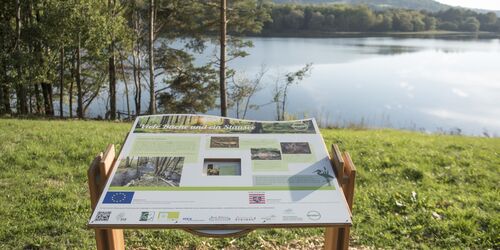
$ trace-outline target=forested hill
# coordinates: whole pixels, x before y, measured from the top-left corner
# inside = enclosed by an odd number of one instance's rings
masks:
[[[364,4],[375,9],[399,8],[417,10],[425,10],[429,11],[434,12],[445,10],[451,7],[433,0],[272,0],[276,3],[285,3],[308,4],[315,4],[336,3],[353,4],[355,5]]]

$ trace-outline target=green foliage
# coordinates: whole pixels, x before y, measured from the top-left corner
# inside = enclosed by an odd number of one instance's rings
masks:
[[[272,19],[272,23],[266,23],[264,32],[268,34],[297,31],[306,32],[364,32],[368,31],[383,32],[389,32],[393,31],[402,32],[416,32],[433,30],[437,28],[445,30],[475,32],[480,30],[485,31],[496,31],[500,30],[500,23],[495,13],[491,12],[483,14],[469,10],[452,8],[433,13],[429,12],[413,10],[384,8],[375,10],[365,5],[347,5],[341,4],[307,5],[282,4],[278,5],[273,5],[271,13]]]
[[[354,5],[365,4],[372,8],[379,10],[384,9],[401,9],[424,10],[434,12],[444,10],[450,7],[433,0],[368,0],[370,1],[364,0],[273,0],[273,2],[278,3],[320,4],[350,4]]]
[[[214,108],[215,104],[216,95],[218,88],[216,71],[212,68],[210,64],[201,67],[197,67],[193,65],[194,58],[186,52],[166,47],[162,51],[160,59],[160,65],[165,71],[166,76],[165,81],[166,88],[158,90],[159,96],[158,95],[159,108],[165,113],[187,113],[206,112],[210,108]]]
[[[201,53],[205,48],[205,42],[219,43],[219,37],[214,35],[220,31],[220,1],[216,0],[204,1],[166,1],[160,2],[158,19],[163,24],[160,33],[162,47],[155,52],[158,56],[159,68],[167,79],[163,82],[167,86],[156,91],[160,108],[167,112],[205,112],[209,109],[214,107],[218,88],[215,84],[218,77],[213,69],[221,65],[219,57],[215,56],[209,64],[199,67],[193,65],[193,56],[186,50],[181,51],[172,47],[171,43],[180,41],[185,42],[185,47]],[[269,7],[267,1],[255,0],[228,1],[227,16],[227,30],[230,35],[227,39],[227,55],[226,62],[249,55],[244,49],[254,46],[251,42],[243,40],[240,36],[247,34],[260,33],[264,23],[270,20]],[[229,78],[234,74],[234,70],[228,69],[226,74]]]
[[[395,249],[448,249],[452,247],[462,249],[494,249],[499,245],[498,188],[500,159],[499,155],[500,139],[434,135],[390,130],[336,130],[326,129],[321,131],[327,145],[335,142],[341,149],[349,152],[357,168],[357,172],[351,245]],[[0,216],[0,249],[94,249],[93,231],[86,226],[91,210],[88,196],[86,171],[94,156],[110,143],[120,146],[132,124],[89,121],[53,121],[0,119],[0,189],[5,192],[0,198]],[[125,230],[127,248],[176,249],[184,248],[191,249],[268,249],[280,247],[297,248],[320,248],[323,229],[271,229],[257,231],[238,239],[219,239],[199,238],[179,230]]]
[[[468,17],[462,25],[462,29],[467,31],[474,32],[480,31],[479,30],[480,26],[480,22],[474,17]]]
[[[281,76],[277,76],[277,77],[272,95],[272,103],[274,103],[276,108],[276,120],[285,120],[286,114],[286,109],[288,90],[292,85],[299,84],[302,80],[310,75],[312,68],[312,63],[308,63],[303,67],[296,71],[289,72],[285,74],[283,78]]]
[[[13,60],[0,60],[0,68],[4,69],[1,73],[1,78],[13,80],[8,82],[2,82],[9,88],[20,87],[25,88],[27,93],[36,93],[30,97],[30,107],[34,106],[32,112],[37,114],[44,113],[40,107],[39,85],[43,87],[44,111],[47,115],[53,115],[53,90],[56,86],[60,87],[59,78],[66,79],[64,87],[74,80],[69,75],[74,76],[74,69],[68,68],[75,60],[75,49],[80,43],[82,60],[82,79],[84,83],[82,96],[86,105],[90,103],[102,88],[103,81],[100,76],[107,73],[108,69],[100,67],[110,55],[109,47],[112,41],[118,46],[125,50],[130,42],[122,6],[118,3],[111,7],[99,0],[89,0],[59,1],[55,0],[39,1],[31,0],[27,1],[20,1],[20,6],[16,5],[15,1],[3,1],[0,10],[3,26],[2,31],[7,43],[0,47],[0,55],[5,58],[13,58]],[[16,10],[19,6],[20,12],[20,40],[16,36]],[[59,52],[64,49],[63,58],[72,62],[61,65]],[[16,98],[20,99],[25,93],[16,90]],[[63,73],[59,70],[63,66]],[[31,103],[37,103],[36,107]]]

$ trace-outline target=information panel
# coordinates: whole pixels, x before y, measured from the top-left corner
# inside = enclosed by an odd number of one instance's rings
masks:
[[[324,142],[314,119],[278,122],[241,120],[202,115],[156,115],[138,117],[134,123],[97,205],[89,221],[89,227],[138,228],[189,228],[294,226],[351,225],[351,216],[332,169]]]

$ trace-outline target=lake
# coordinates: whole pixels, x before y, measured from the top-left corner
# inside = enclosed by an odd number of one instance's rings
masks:
[[[388,127],[427,131],[432,132],[453,131],[473,135],[500,135],[500,41],[496,39],[464,39],[400,38],[375,37],[367,38],[250,38],[255,46],[248,50],[251,56],[233,61],[230,66],[252,78],[264,63],[269,69],[265,81],[266,87],[255,96],[252,103],[261,104],[271,102],[275,76],[296,70],[308,63],[313,63],[312,74],[298,85],[292,86],[289,91],[287,112],[300,118],[315,116],[322,126],[348,126],[353,124],[370,127]],[[275,105],[268,105],[256,110],[251,110],[245,118],[271,120],[275,118]],[[91,114],[105,113],[101,110],[105,105],[105,99],[100,99],[92,107]],[[119,110],[125,110],[125,99],[119,100]],[[208,53],[197,57],[198,62],[205,61]],[[211,110],[209,114],[218,114],[219,110]],[[145,98],[143,107],[147,107]]]

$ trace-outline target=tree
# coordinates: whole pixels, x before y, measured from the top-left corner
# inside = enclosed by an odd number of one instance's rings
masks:
[[[298,70],[293,72],[289,72],[285,74],[284,78],[279,76],[276,78],[275,85],[272,102],[276,104],[277,118],[279,120],[285,120],[286,108],[288,91],[291,86],[295,84],[299,84],[304,78],[309,76],[312,68],[312,64],[308,63],[302,68]]]
[[[476,32],[479,31],[480,27],[480,22],[474,17],[468,17],[462,25],[461,28],[462,29],[466,31],[472,32]]]
[[[156,114],[156,99],[155,90],[154,57],[154,53],[155,29],[154,25],[155,19],[155,0],[150,0],[149,5],[149,39],[148,44],[149,58],[148,56],[149,62],[149,81],[150,95],[149,114]]]
[[[374,15],[373,11],[366,6],[362,5],[363,6],[356,7],[351,9],[350,18],[350,23],[349,27],[356,31],[365,31],[371,29],[373,25],[374,26],[376,19],[375,15]]]
[[[419,17],[414,17],[413,20],[413,27],[414,27],[413,31],[419,32],[420,31],[424,31],[426,28],[426,23]]]
[[[284,18],[284,24],[286,29],[293,30],[298,30],[302,28],[303,26],[304,20],[303,22],[304,17],[304,13],[302,10],[298,9],[292,9]]]
[[[335,15],[333,13],[329,13],[324,16],[324,27],[328,30],[334,30],[335,22]]]
[[[478,14],[476,18],[479,20],[480,24],[481,30],[489,31],[493,31],[493,32],[497,31],[496,26],[497,28],[497,24],[498,18],[495,12],[489,12],[485,14]]]
[[[394,30],[393,29],[393,22],[392,13],[387,11],[381,14],[380,14],[378,23],[375,27],[375,30],[385,32]]]
[[[134,98],[135,114],[140,116],[142,109],[142,104],[141,106],[142,98],[142,57],[143,53],[142,48],[144,47],[145,35],[147,31],[146,22],[143,14],[142,7],[136,0],[132,0],[128,2],[128,12],[126,15],[131,17],[129,24],[132,31],[132,38],[131,36],[132,44],[132,60],[130,63],[132,68],[132,72],[134,85]]]
[[[219,73],[220,83],[220,96],[221,116],[227,117],[227,108],[226,73],[226,49],[227,37],[226,39],[227,31],[226,5],[226,0],[220,0],[220,40],[219,39],[220,47]]]
[[[409,13],[401,11],[397,11],[394,15],[393,20],[393,25],[395,30],[405,32],[414,31],[414,25],[412,21],[412,17]]]
[[[261,66],[260,70],[252,80],[243,75],[233,75],[232,79],[232,83],[229,88],[230,92],[229,93],[230,98],[232,101],[231,106],[235,107],[236,114],[236,118],[240,118],[245,119],[246,116],[249,109],[258,109],[261,105],[255,105],[251,104],[252,97],[263,88],[263,80],[267,70],[266,66]]]
[[[23,78],[23,66],[24,64],[23,59],[21,35],[22,30],[21,13],[21,0],[16,0],[16,18],[15,23],[16,37],[15,48],[16,52],[17,78],[17,85],[16,89],[17,103],[17,109],[19,114],[27,114],[28,112],[26,89],[25,82]]]
[[[218,8],[218,16],[211,15],[209,11],[206,17],[209,20],[216,20],[216,22],[206,22],[206,29],[210,31],[219,33],[219,37],[218,41],[220,48],[218,57],[216,56],[213,64],[219,68],[219,83],[221,114],[223,116],[227,116],[227,84],[226,79],[231,77],[231,71],[227,67],[227,62],[231,61],[237,58],[244,57],[248,55],[244,50],[245,47],[251,47],[253,43],[240,39],[237,35],[243,36],[246,33],[256,33],[260,32],[265,22],[271,19],[268,10],[268,6],[263,0],[232,0],[226,3],[226,0],[209,0],[205,5],[211,9]],[[228,39],[227,33],[233,34]]]
[[[425,25],[425,29],[428,30],[435,30],[437,27],[437,19],[434,17],[433,17],[426,15],[423,21],[424,21]]]
[[[116,77],[115,54],[115,39],[114,30],[112,27],[110,30],[110,39],[111,41],[109,45],[109,88],[110,112],[110,119],[115,121],[117,112],[116,105]],[[115,0],[108,0],[109,15],[113,20],[116,16],[115,5],[116,4]]]
[[[323,23],[325,22],[325,18],[321,12],[315,11],[313,11],[310,20],[308,24],[308,28],[312,30],[322,30],[323,28]]]
[[[217,89],[217,81],[216,72],[210,64],[199,67],[193,66],[194,57],[181,50],[164,47],[159,54],[159,66],[165,70],[165,87],[157,90],[159,109],[170,112],[181,113],[205,112],[210,108],[214,108]]]
[[[458,30],[458,25],[454,23],[450,22],[443,22],[441,23],[440,23],[438,27],[439,27],[439,29],[445,30],[454,31]]]
[[[106,75],[110,76],[110,55],[115,53],[115,48],[117,41],[121,41],[127,32],[125,30],[125,23],[123,17],[119,15],[110,15],[110,6],[102,3],[100,0],[91,0],[81,1],[68,2],[71,11],[69,17],[70,28],[69,33],[72,34],[70,46],[74,48],[75,58],[75,63],[74,74],[76,86],[77,98],[77,116],[83,119],[86,110],[90,104],[99,94],[106,79]],[[111,117],[113,112],[108,112],[106,116]],[[112,8],[118,8],[117,4]],[[114,90],[109,90],[110,94]],[[118,13],[113,10],[112,13]],[[111,50],[111,43],[113,45]]]

